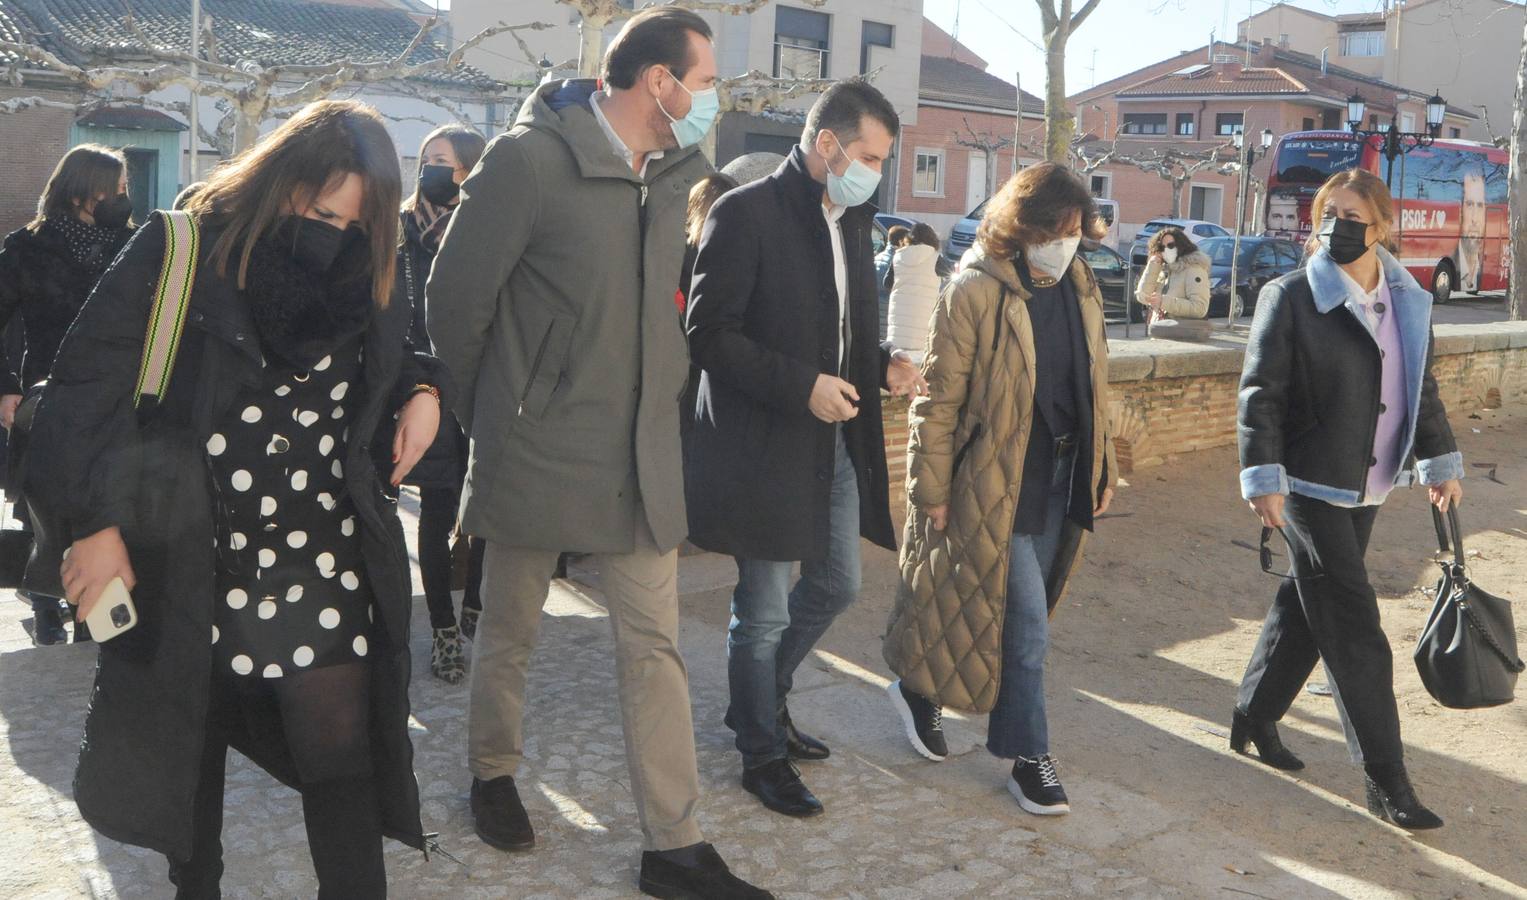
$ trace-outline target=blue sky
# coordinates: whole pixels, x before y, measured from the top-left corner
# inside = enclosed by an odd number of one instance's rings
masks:
[[[1067,94],[1119,76],[1176,53],[1205,46],[1213,29],[1221,39],[1234,40],[1236,23],[1247,17],[1249,9],[1259,12],[1275,4],[1270,0],[1105,0],[1071,37],[1067,55]],[[952,29],[958,12],[960,40],[988,61],[991,72],[1011,82],[1016,72],[1021,74],[1021,87],[1030,93],[1043,97],[1045,72],[1039,11],[1034,0],[924,0],[924,15],[947,31]],[[1294,0],[1289,4],[1329,14],[1372,12],[1382,7],[1382,0]]]

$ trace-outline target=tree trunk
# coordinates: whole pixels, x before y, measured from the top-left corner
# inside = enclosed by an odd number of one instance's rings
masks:
[[[1069,163],[1071,141],[1074,133],[1075,122],[1066,100],[1065,79],[1065,52],[1071,24],[1071,2],[1063,0],[1056,27],[1045,35],[1046,55],[1046,86],[1045,115],[1046,121],[1045,160],[1064,165]]]
[[[1169,217],[1174,219],[1181,218],[1181,199],[1183,186],[1188,182],[1185,178],[1184,180],[1172,179],[1172,202],[1170,215]]]
[[[260,136],[260,124],[263,118],[259,111],[252,110],[246,107],[240,107],[235,114],[233,155],[238,155],[253,146],[258,140]]]
[[[1511,257],[1509,289],[1509,317],[1513,320],[1527,320],[1527,230],[1527,174],[1527,115],[1524,115],[1523,104],[1527,97],[1527,27],[1524,27],[1523,47],[1518,74],[1510,153],[1509,211],[1511,243]]]
[[[599,17],[590,17],[585,15],[579,23],[580,45],[578,73],[583,77],[598,77],[601,69],[603,46],[603,30],[610,20]]]

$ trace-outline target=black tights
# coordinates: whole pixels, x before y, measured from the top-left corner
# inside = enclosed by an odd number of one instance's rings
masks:
[[[386,897],[380,813],[371,771],[369,727],[369,664],[356,663],[304,671],[275,680],[216,676],[213,681],[199,781],[193,809],[194,842],[191,860],[170,865],[170,881],[177,886],[176,900],[218,900],[223,869],[221,838],[227,749],[233,741],[266,747],[281,742],[298,772],[309,847],[319,885],[318,900],[375,900]]]
[[[452,602],[451,585],[452,568],[451,537],[457,518],[460,494],[453,488],[421,487],[420,492],[420,511],[417,541],[419,565],[432,629],[450,628],[457,624]],[[469,544],[469,561],[463,608],[481,610],[480,585],[485,544],[479,539],[471,538]]]

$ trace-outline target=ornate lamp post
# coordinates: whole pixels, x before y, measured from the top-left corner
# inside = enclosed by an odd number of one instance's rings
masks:
[[[1242,129],[1237,129],[1233,134],[1232,138],[1240,166],[1236,210],[1236,217],[1229,278],[1229,301],[1227,305],[1227,326],[1233,325],[1239,315],[1242,305],[1238,290],[1238,270],[1239,244],[1244,222],[1244,209],[1250,186],[1250,170],[1258,155],[1256,149],[1247,142]],[[1275,136],[1269,127],[1260,132],[1261,155],[1265,157],[1272,146]]]
[[[1347,121],[1352,134],[1366,141],[1375,136],[1382,137],[1381,151],[1387,161],[1386,176],[1386,185],[1391,185],[1395,160],[1414,148],[1430,146],[1438,136],[1446,113],[1446,100],[1436,93],[1426,102],[1426,132],[1403,132],[1398,129],[1397,114],[1393,115],[1387,129],[1377,130],[1364,130],[1360,128],[1366,114],[1366,102],[1358,93],[1349,97],[1347,103]]]

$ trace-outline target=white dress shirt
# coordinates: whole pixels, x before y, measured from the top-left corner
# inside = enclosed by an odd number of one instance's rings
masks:
[[[625,143],[611,125],[601,109],[601,102],[606,95],[600,90],[590,96],[590,107],[596,120],[610,142],[617,155],[621,157],[629,167],[635,171],[634,164],[635,154]],[[645,180],[648,164],[653,160],[664,157],[664,151],[657,150],[646,153],[641,169],[636,174]]]
[[[844,366],[845,356],[848,350],[847,313],[848,292],[845,254],[840,222],[847,209],[827,202],[822,204],[822,211],[826,222],[832,251],[834,266],[834,281],[838,299],[839,321],[838,333],[839,337],[838,367],[841,375]]]

